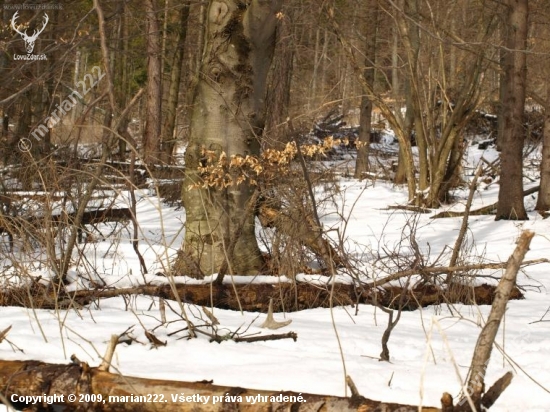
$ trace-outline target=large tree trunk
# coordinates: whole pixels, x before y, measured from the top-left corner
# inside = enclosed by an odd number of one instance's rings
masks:
[[[292,28],[293,20],[292,14],[294,10],[290,9],[285,14],[285,18],[279,22],[277,30],[277,44],[273,61],[273,69],[270,74],[269,85],[269,89],[267,92],[267,104],[266,123],[264,136],[262,140],[262,148],[284,149],[284,144],[288,142],[289,128],[286,121],[289,113],[292,77],[293,76],[295,44],[294,35]]]
[[[501,119],[504,123],[500,143],[502,148],[501,159],[500,187],[496,219],[523,220],[528,220],[523,201],[523,155],[524,131],[522,125],[525,101],[526,79],[526,48],[528,21],[528,0],[507,0],[508,11],[507,15],[506,42],[507,49],[503,58],[504,66],[504,83]]]
[[[144,159],[147,164],[155,163],[159,161],[160,153],[161,116],[161,107],[162,103],[161,92],[161,45],[159,27],[159,23],[156,14],[155,0],[146,0],[145,5],[146,9],[147,29],[147,89],[146,112],[146,121],[144,133],[144,141],[143,145]]]
[[[542,150],[542,156],[540,168],[541,177],[540,188],[536,206],[536,210],[542,211],[546,211],[550,210],[550,83],[547,83],[547,91],[545,108]]]
[[[189,189],[194,185],[201,184],[200,168],[204,159],[203,150],[213,151],[218,156],[225,152],[228,158],[234,155],[259,155],[260,139],[264,125],[264,102],[266,79],[273,55],[277,18],[276,13],[280,10],[281,0],[253,0],[248,6],[237,0],[211,1],[208,13],[208,26],[205,52],[194,97],[189,144],[185,155],[186,173],[183,188],[182,200],[186,210],[186,230],[183,250],[176,264],[178,273],[199,277],[217,272],[226,260],[229,273],[257,274],[263,264],[255,234],[254,205],[250,204],[252,189],[248,183],[226,187],[213,187],[206,189]]]

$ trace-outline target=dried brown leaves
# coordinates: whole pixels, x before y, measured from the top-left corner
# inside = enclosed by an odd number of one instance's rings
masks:
[[[264,150],[260,156],[249,156],[233,155],[228,158],[225,152],[218,153],[203,148],[201,153],[204,165],[198,168],[202,180],[188,187],[188,189],[205,188],[226,188],[233,185],[239,185],[246,181],[252,185],[257,186],[260,180],[268,182],[280,177],[287,175],[291,172],[291,163],[296,158],[298,151],[295,142],[289,142],[283,150],[269,149]],[[315,144],[301,145],[300,148],[303,155],[308,158],[323,157],[336,145],[349,145],[349,139],[335,139],[329,136],[319,145]]]

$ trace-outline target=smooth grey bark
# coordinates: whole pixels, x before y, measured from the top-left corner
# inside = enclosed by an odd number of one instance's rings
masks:
[[[267,75],[273,55],[278,12],[282,5],[282,0],[253,0],[248,4],[235,0],[214,0],[210,4],[207,16],[206,44],[198,82],[193,101],[189,143],[185,156],[186,173],[183,187],[182,200],[186,210],[185,237],[184,244],[173,269],[176,274],[198,277],[217,272],[226,261],[229,273],[248,274],[257,274],[263,265],[255,234],[254,206],[251,202],[253,189],[248,183],[226,187],[213,187],[206,189],[189,189],[193,185],[202,183],[198,168],[204,163],[203,150],[213,151],[219,156],[223,151],[229,158],[234,155],[258,155],[260,150],[260,138],[264,125],[264,101]]]

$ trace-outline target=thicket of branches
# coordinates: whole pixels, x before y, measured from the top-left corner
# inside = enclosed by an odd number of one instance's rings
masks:
[[[283,237],[297,221],[307,222],[297,242],[329,265],[344,266],[344,252],[337,243],[328,248],[323,236],[312,186],[331,181],[316,170],[305,171],[300,162],[320,159],[308,153],[296,153],[309,130],[319,128],[328,113],[339,114],[347,124],[360,124],[352,143],[357,166],[353,176],[362,179],[376,174],[407,186],[411,207],[436,207],[452,199],[452,189],[465,183],[462,157],[471,132],[482,132],[509,152],[501,136],[518,118],[505,115],[507,68],[523,55],[528,73],[523,89],[529,100],[518,133],[526,139],[549,137],[547,70],[549,49],[546,5],[541,1],[524,1],[528,38],[513,38],[512,18],[523,13],[510,2],[466,1],[373,0],[318,3],[306,0],[284,2],[276,13],[277,26],[273,61],[267,77],[265,122],[254,132],[262,149],[260,156],[243,153],[223,159],[224,148],[202,147],[202,180],[180,189],[186,191],[208,187],[211,192],[237,184],[252,183],[250,210]],[[203,58],[212,11],[220,5],[215,2],[175,1],[113,2],[72,0],[55,9],[21,9],[14,21],[16,2],[8,0],[0,10],[2,47],[0,58],[0,89],[2,174],[2,230],[6,238],[31,238],[45,250],[58,278],[65,276],[97,189],[129,190],[138,187],[146,178],[169,177],[175,183],[156,187],[159,192],[177,202],[183,175],[182,169],[161,167],[180,163],[182,149],[188,141],[194,106],[193,91],[202,78],[215,83],[214,73],[205,74]],[[384,123],[392,129],[399,143],[398,163],[391,168],[384,156],[371,147],[374,124]],[[46,54],[47,60],[16,60],[12,56],[26,53],[21,31],[31,32],[42,25],[45,12],[50,19],[37,39],[34,53]],[[37,229],[37,214],[24,204],[30,200],[13,193],[19,190],[35,191],[45,198],[44,213],[53,217]],[[498,211],[497,218],[524,219],[517,196],[502,196],[498,208],[512,198],[516,203]],[[548,168],[543,161],[538,210],[549,207]],[[522,191],[522,180],[514,175],[500,186]],[[317,133],[322,138],[343,131],[341,125]],[[209,169],[212,158],[228,163]],[[227,241],[225,254],[239,242]],[[222,266],[213,270],[230,273],[233,268]],[[135,200],[125,213],[132,218]],[[494,164],[491,173],[499,175],[499,164]],[[325,139],[323,153],[334,142]],[[68,230],[62,241],[59,226]],[[278,164],[286,156],[294,161]],[[36,241],[47,235],[51,240]],[[65,210],[64,218],[56,211]]]

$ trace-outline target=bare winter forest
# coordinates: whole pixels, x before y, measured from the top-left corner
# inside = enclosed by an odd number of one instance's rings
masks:
[[[0,0],[0,410],[74,411],[400,411],[550,411],[550,269],[550,8],[546,0],[319,0]]]

